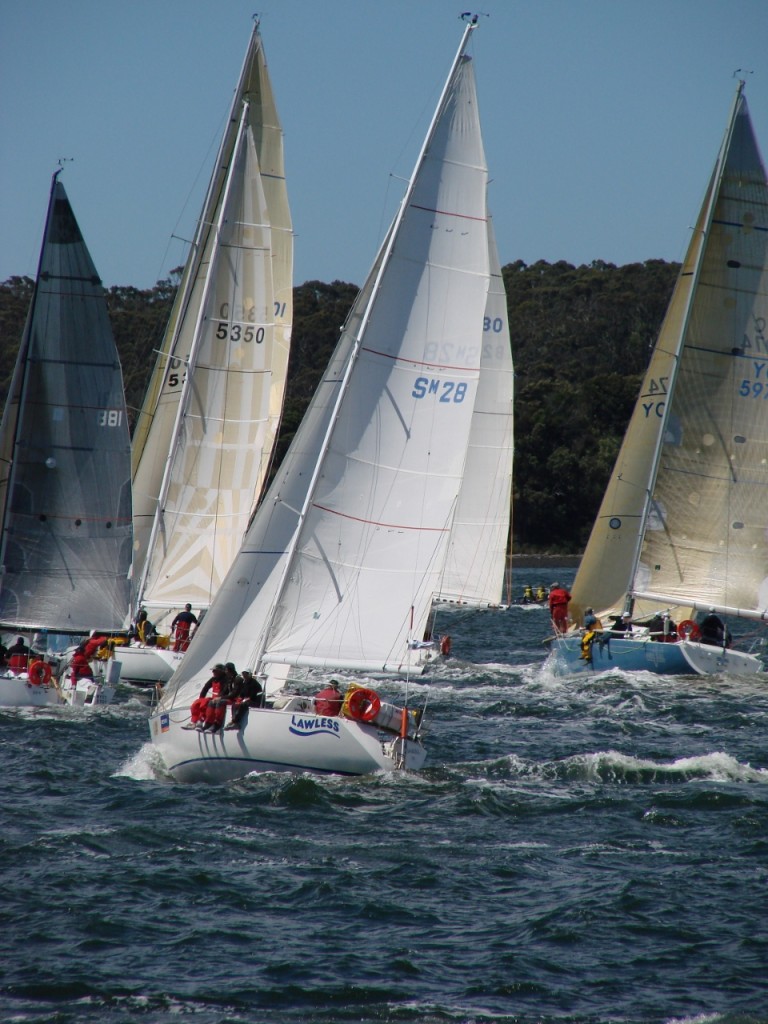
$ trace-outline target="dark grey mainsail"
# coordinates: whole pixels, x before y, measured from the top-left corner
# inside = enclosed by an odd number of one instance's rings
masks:
[[[57,173],[54,177],[36,283],[0,431],[0,626],[75,633],[121,627],[129,607],[128,573],[132,546],[129,431],[121,367],[107,312],[105,293]]]

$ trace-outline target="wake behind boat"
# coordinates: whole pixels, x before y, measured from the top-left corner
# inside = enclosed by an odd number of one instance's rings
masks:
[[[727,130],[681,271],[630,423],[572,590],[570,613],[577,627],[551,643],[555,670],[568,673],[613,667],[670,674],[752,674],[763,670],[762,660],[755,652],[731,648],[726,624],[704,644],[699,637],[702,614],[762,623],[768,616],[768,418],[765,411],[768,367],[768,188],[741,81],[736,94]],[[628,615],[633,628],[599,632],[585,645],[581,628],[589,605],[606,628],[619,613]],[[663,622],[667,612],[677,624],[672,634],[651,625],[652,619]]]
[[[257,511],[242,548],[150,723],[151,738],[176,779],[221,781],[262,770],[362,773],[422,766],[426,755],[420,736],[421,716],[405,700],[399,705],[382,700],[379,693],[348,687],[344,714],[327,715],[302,696],[281,697],[266,706],[252,706],[240,728],[212,732],[193,729],[201,692],[216,662],[251,669],[272,697],[292,667],[407,676],[426,629],[444,561],[468,446],[481,363],[483,327],[490,277],[486,200],[487,174],[478,118],[473,66],[466,49],[477,18],[466,29],[403,201],[347,321],[329,365],[273,483]]]
[[[113,663],[88,677],[55,679],[62,647],[73,638],[83,639],[95,628],[107,631],[121,627],[129,597],[128,573],[131,556],[130,444],[121,368],[109,321],[104,290],[81,234],[57,170],[53,180],[34,293],[0,427],[0,623],[6,643],[21,633],[0,671],[0,706],[105,702],[113,691],[117,676]]]
[[[161,633],[188,602],[204,614],[237,554],[270,467],[282,411],[292,325],[292,279],[293,239],[284,172],[283,139],[257,21],[251,36],[184,274],[134,435],[134,615],[143,607]],[[168,680],[181,662],[186,643],[176,651],[137,642],[122,650],[123,679],[146,683]]]

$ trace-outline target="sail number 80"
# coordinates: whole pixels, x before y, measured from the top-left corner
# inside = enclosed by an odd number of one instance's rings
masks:
[[[249,343],[254,341],[260,345],[264,340],[265,334],[265,330],[263,326],[257,327],[251,324],[219,322],[215,333],[215,337],[220,340],[228,340],[234,343],[241,342]]]

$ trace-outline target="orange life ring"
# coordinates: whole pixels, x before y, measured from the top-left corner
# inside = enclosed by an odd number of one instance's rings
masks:
[[[687,619],[679,623],[677,627],[678,636],[683,639],[695,641],[700,639],[701,634],[699,626],[692,620]]]
[[[365,722],[372,722],[379,713],[381,708],[381,699],[375,691],[361,687],[356,689],[349,695],[346,710],[351,718]]]
[[[32,684],[37,686],[44,685],[49,685],[52,675],[51,665],[41,660],[36,660],[31,665],[28,672],[29,680]]]
[[[441,638],[440,645],[440,651],[443,656],[449,656],[451,649],[451,638],[449,635],[445,635]]]

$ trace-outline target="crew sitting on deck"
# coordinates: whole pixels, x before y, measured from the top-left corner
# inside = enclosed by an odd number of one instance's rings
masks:
[[[532,603],[536,600],[533,591],[532,586],[529,584],[524,587],[522,602],[525,604]]]
[[[729,647],[731,644],[731,635],[724,622],[717,614],[713,606],[699,625],[700,633],[700,642],[704,644]]]
[[[73,655],[70,665],[71,674],[70,677],[72,687],[75,688],[80,679],[93,679],[93,672],[87,652],[87,642],[82,642],[76,649]]]
[[[668,610],[664,612],[658,610],[648,624],[648,629],[651,641],[660,642],[673,642],[678,639],[676,631],[676,624],[671,618]]]
[[[232,701],[232,711],[230,724],[226,726],[226,730],[239,729],[250,707],[261,707],[263,697],[263,688],[259,680],[254,677],[251,671],[245,669],[238,677],[230,693]]]
[[[315,695],[314,700],[315,710],[317,714],[329,717],[334,716],[339,716],[343,701],[343,695],[340,690],[338,681],[334,679],[330,681],[329,685]]]
[[[211,709],[210,727],[214,732],[217,727],[215,723],[219,716],[215,712],[221,711],[219,724],[223,724],[224,716],[226,712],[226,700],[228,684],[225,665],[220,663],[213,666],[210,677],[203,687],[198,698],[193,701],[190,708],[191,720],[183,729],[196,729],[200,731],[209,728],[208,721],[208,713]],[[210,708],[215,701],[215,706]]]
[[[28,665],[30,649],[25,642],[23,637],[19,636],[13,645],[8,649],[7,656],[8,666],[13,670],[19,672],[26,670]]]
[[[624,637],[631,634],[632,630],[631,618],[628,613],[623,613],[617,616],[611,616],[614,620],[611,631],[614,635]]]
[[[585,630],[594,632],[595,631],[602,631],[603,627],[601,620],[596,616],[592,607],[585,608],[585,610],[583,623]]]

